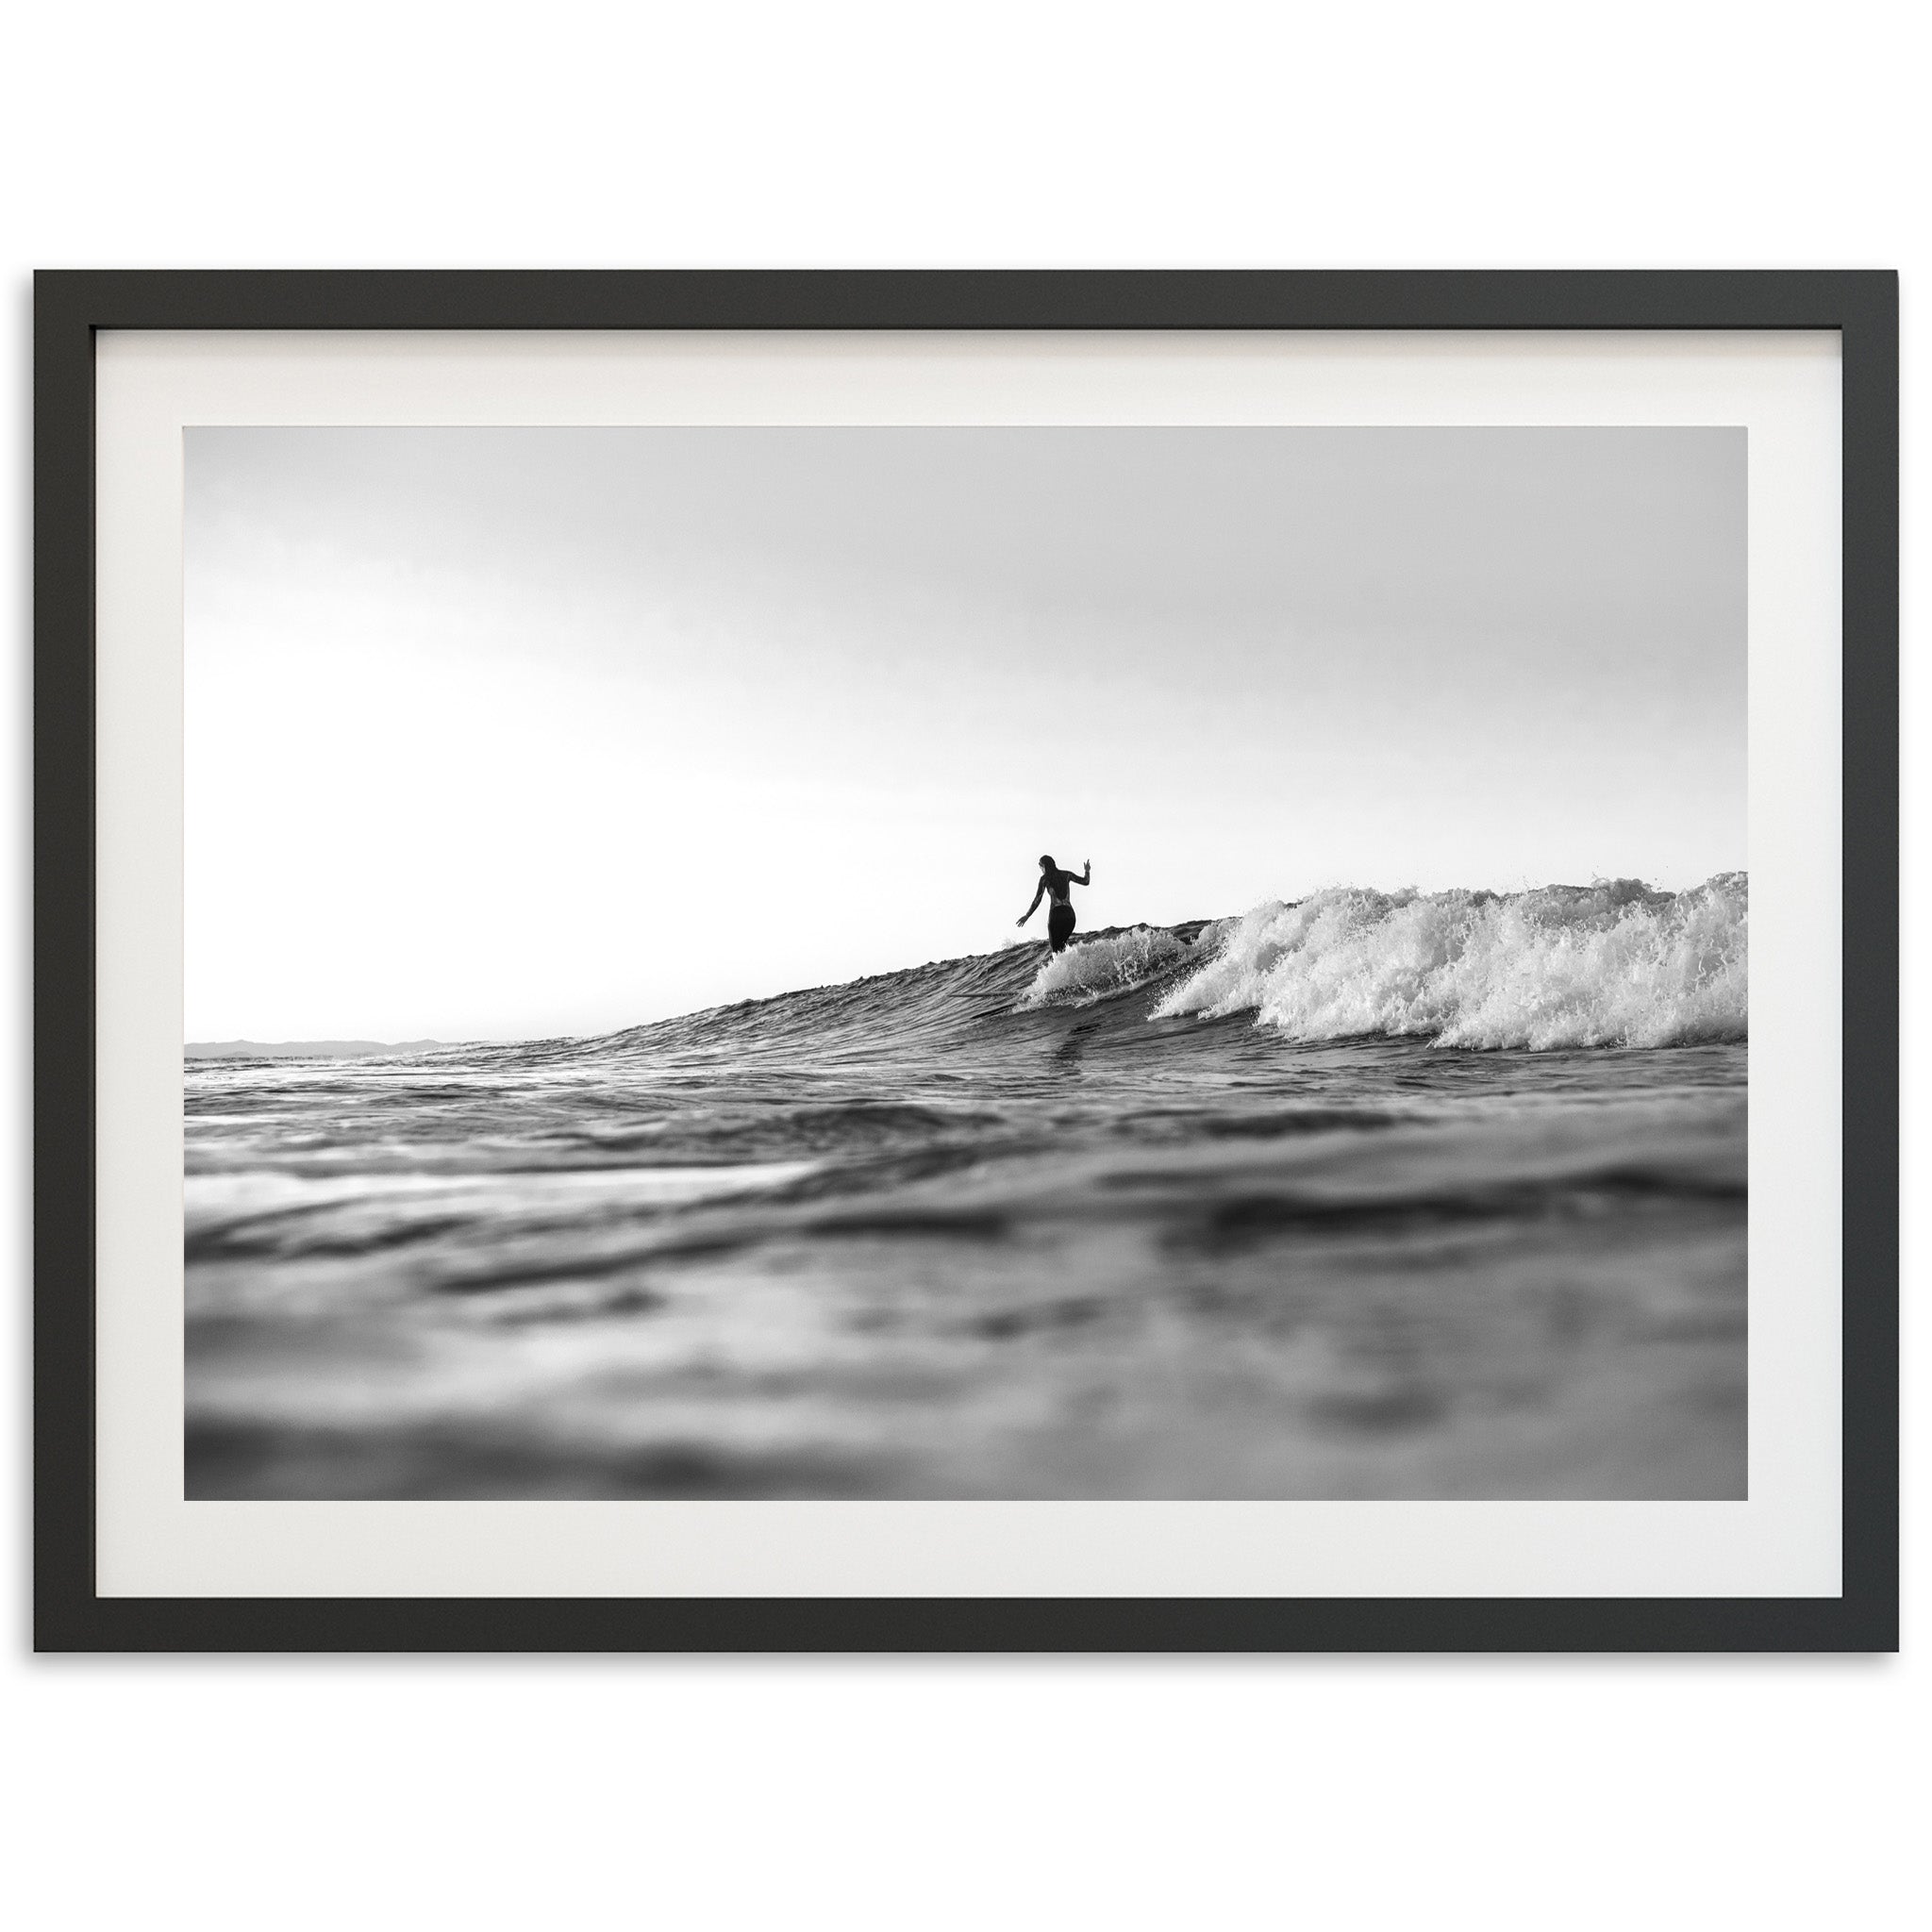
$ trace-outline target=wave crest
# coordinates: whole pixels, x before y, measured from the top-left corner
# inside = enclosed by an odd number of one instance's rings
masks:
[[[1141,987],[1196,954],[1187,941],[1161,927],[1139,926],[1074,942],[1062,954],[1049,954],[1021,1003],[1023,1009],[1052,1005],[1090,1005]]]
[[[1157,1005],[1155,1017],[1256,1012],[1257,1022],[1301,1041],[1374,1035],[1430,1036],[1441,1045],[1488,1048],[1647,1047],[1748,1038],[1748,879],[1733,872],[1674,895],[1632,880],[1599,881],[1588,887],[1550,886],[1513,895],[1458,890],[1432,894],[1331,888],[1294,904],[1269,903],[1202,936],[1215,956]]]

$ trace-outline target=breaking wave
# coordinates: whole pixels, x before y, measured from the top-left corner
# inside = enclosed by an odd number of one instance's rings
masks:
[[[1481,1048],[1646,1047],[1745,1040],[1748,1034],[1748,878],[1733,872],[1674,895],[1627,878],[1505,894],[1459,890],[1435,893],[1331,888],[1294,904],[1266,904],[1201,936],[1214,957],[1158,1001],[1154,1017],[1256,1013],[1257,1024],[1305,1041],[1377,1035],[1428,1037],[1441,1045]]]
[[[1106,933],[1076,942],[1058,955],[1048,954],[1021,1005],[1024,1009],[1053,1005],[1090,1005],[1139,989],[1196,956],[1187,940],[1162,927],[1137,926],[1116,933]]]

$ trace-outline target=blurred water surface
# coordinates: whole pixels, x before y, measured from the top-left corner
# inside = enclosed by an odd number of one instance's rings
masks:
[[[1425,1034],[1301,1040],[1243,1008],[1204,1018],[1204,961],[1229,959],[1235,924],[1102,935],[1048,968],[1032,946],[666,1022],[602,1039],[470,1047],[389,1059],[191,1059],[186,1075],[187,1491],[193,1497],[1741,1497],[1745,1481],[1746,1046],[1741,1042],[1461,1051]]]

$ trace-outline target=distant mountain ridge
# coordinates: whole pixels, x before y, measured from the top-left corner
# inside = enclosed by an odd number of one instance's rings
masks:
[[[362,1040],[309,1041],[262,1042],[245,1040],[221,1041],[187,1042],[184,1046],[185,1058],[340,1058],[405,1054],[441,1049],[449,1043],[433,1038],[393,1042]]]

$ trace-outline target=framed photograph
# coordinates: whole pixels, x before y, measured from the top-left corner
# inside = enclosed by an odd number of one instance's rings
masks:
[[[37,858],[36,1643],[58,1650],[1877,1650],[1897,1641],[1897,286],[1890,274],[53,274],[36,282]]]

